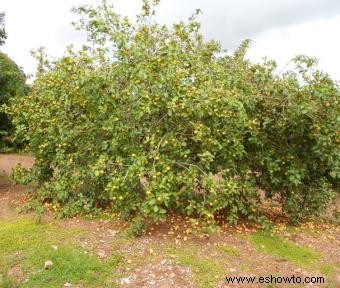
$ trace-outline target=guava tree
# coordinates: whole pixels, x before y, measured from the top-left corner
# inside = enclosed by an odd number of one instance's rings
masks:
[[[244,58],[250,41],[246,41],[232,54],[226,56],[217,41],[205,41],[200,32],[200,25],[197,21],[198,11],[186,22],[177,23],[169,27],[154,22],[155,8],[158,2],[143,1],[143,9],[134,22],[119,15],[105,2],[99,7],[82,6],[74,10],[81,16],[75,27],[88,32],[88,44],[78,51],[69,48],[65,56],[52,62],[41,51],[36,55],[40,61],[37,78],[28,97],[15,99],[10,112],[17,127],[28,124],[26,135],[30,150],[36,158],[35,166],[28,175],[21,168],[16,171],[16,180],[37,180],[41,187],[35,196],[42,202],[49,202],[64,215],[71,215],[103,209],[118,212],[123,216],[140,215],[156,220],[164,218],[170,212],[182,213],[212,224],[217,214],[223,214],[234,224],[240,216],[258,220],[261,214],[258,188],[264,188],[269,199],[280,198],[283,210],[297,216],[321,212],[331,200],[337,181],[339,149],[336,140],[339,126],[338,111],[339,88],[329,77],[308,66],[307,70],[302,69],[309,59],[296,59],[298,70],[279,76],[274,73],[275,64],[271,62],[254,65]]]

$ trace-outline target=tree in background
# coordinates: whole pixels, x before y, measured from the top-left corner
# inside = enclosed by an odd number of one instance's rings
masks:
[[[6,105],[12,97],[21,96],[25,95],[26,79],[25,75],[16,63],[9,58],[6,54],[0,52],[0,107],[4,107],[5,103]],[[12,129],[11,121],[8,116],[5,112],[0,112],[0,148],[2,151],[4,147],[10,145],[12,141],[8,137]]]
[[[0,108],[4,107],[4,105],[8,103],[11,98],[15,96],[21,96],[25,94],[26,84],[25,85],[26,79],[25,75],[18,65],[5,54],[0,51]],[[0,149],[2,150],[4,146],[8,145],[11,142],[8,137],[10,133],[12,127],[11,122],[7,114],[0,110]],[[0,13],[0,45],[3,45],[7,36],[4,25],[4,13]]]

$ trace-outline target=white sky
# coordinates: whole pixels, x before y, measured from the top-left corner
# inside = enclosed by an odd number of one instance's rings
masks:
[[[196,8],[200,8],[204,11],[201,17],[203,34],[207,37],[220,40],[224,48],[231,50],[235,49],[243,39],[248,38],[254,40],[247,56],[254,61],[259,61],[265,56],[278,62],[279,66],[283,68],[290,59],[298,54],[305,54],[311,56],[316,56],[319,60],[319,66],[323,71],[329,73],[335,80],[340,80],[340,0],[176,0],[162,0],[159,9],[159,21],[168,23],[189,17]],[[27,74],[35,73],[36,64],[28,51],[44,46],[50,55],[57,57],[62,55],[66,45],[73,43],[77,46],[83,40],[82,35],[75,31],[69,23],[77,17],[70,12],[71,7],[87,3],[98,4],[101,0],[20,0],[0,0],[0,10],[6,13],[5,21],[8,38],[5,45],[0,48],[22,67]],[[137,14],[141,6],[141,0],[109,0],[117,9],[122,14],[132,17]]]

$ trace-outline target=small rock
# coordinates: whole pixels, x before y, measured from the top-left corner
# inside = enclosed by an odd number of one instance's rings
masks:
[[[51,246],[53,250],[57,251],[58,250],[58,246],[54,245]]]
[[[17,258],[17,260],[22,260],[26,258],[24,253],[23,253],[20,251],[19,251],[15,253],[15,258]]]
[[[66,288],[72,288],[72,284],[68,282],[66,282],[63,287]]]
[[[234,272],[237,270],[233,268],[230,268],[229,271],[233,273]]]
[[[113,237],[117,235],[118,231],[114,230],[110,230],[106,231],[110,234],[108,235]]]
[[[131,280],[131,276],[123,278],[120,279],[120,284],[122,285],[126,284],[130,284],[132,279]]]
[[[106,255],[105,251],[102,251],[102,250],[98,252],[98,256],[101,258],[105,258],[106,256]]]
[[[53,266],[53,262],[50,260],[46,260],[48,261],[45,261],[44,265],[44,269],[47,270],[49,269]]]

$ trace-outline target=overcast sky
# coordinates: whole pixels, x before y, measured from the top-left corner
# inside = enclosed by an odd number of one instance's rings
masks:
[[[219,40],[223,47],[231,51],[237,47],[243,39],[248,38],[254,40],[247,56],[254,62],[260,61],[265,56],[278,62],[279,67],[283,68],[291,58],[298,54],[305,54],[311,56],[316,56],[319,60],[319,67],[337,80],[340,80],[340,0],[177,0],[162,0],[158,12],[158,20],[167,24],[188,18],[197,7],[204,11],[201,17],[203,34],[208,38],[213,38]],[[43,45],[49,54],[57,57],[63,54],[65,46],[72,43],[78,45],[82,40],[82,35],[74,30],[69,23],[77,18],[70,11],[71,7],[86,3],[95,4],[101,2],[94,0],[0,0],[0,11],[6,12],[6,30],[8,34],[6,45],[0,48],[22,67],[26,73],[35,73],[36,64],[28,52]],[[136,15],[141,7],[141,0],[110,0],[119,13],[130,16]]]

